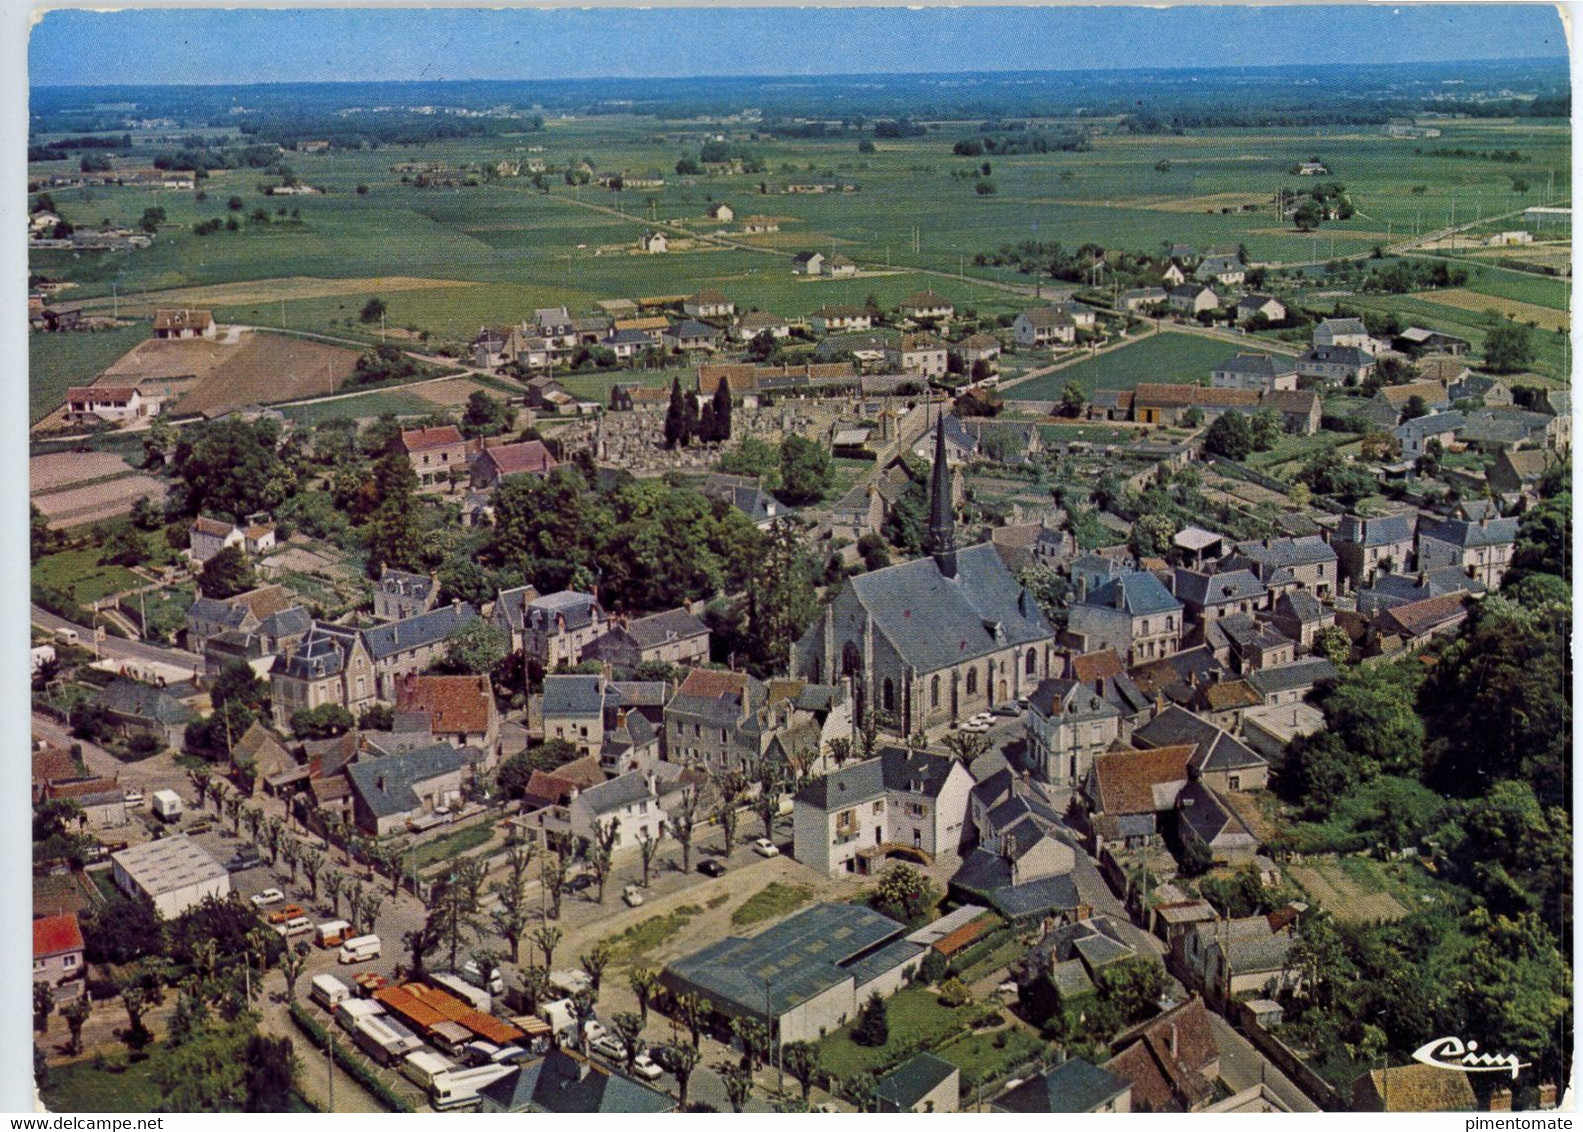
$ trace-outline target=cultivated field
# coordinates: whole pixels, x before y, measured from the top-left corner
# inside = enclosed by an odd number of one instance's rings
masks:
[[[1557,331],[1566,329],[1570,322],[1568,314],[1545,306],[1508,299],[1458,288],[1418,293],[1412,297],[1428,302],[1453,307],[1463,311],[1482,313],[1491,310],[1519,322],[1531,322],[1544,330]]]
[[[59,529],[102,520],[129,512],[138,499],[147,496],[162,504],[167,488],[166,482],[140,474],[34,496],[32,501],[47,518],[52,529]]]
[[[1048,374],[1008,387],[1004,392],[1008,400],[1058,400],[1066,383],[1075,381],[1088,395],[1097,389],[1130,389],[1142,382],[1196,382],[1207,377],[1213,367],[1239,351],[1238,345],[1190,334],[1162,331],[1117,348],[1064,366]],[[1240,349],[1257,349],[1257,343],[1251,342]]]
[[[1383,889],[1383,882],[1368,862],[1357,857],[1287,866],[1288,874],[1341,922],[1362,923],[1395,920],[1407,915],[1407,909],[1393,896]]]
[[[28,406],[30,424],[36,424],[62,405],[68,387],[92,384],[101,372],[129,350],[149,337],[150,327],[145,323],[105,331],[44,334],[29,334]]]
[[[163,307],[190,306],[207,308],[353,295],[365,292],[376,293],[449,287],[467,285],[462,281],[391,276],[384,277],[341,279],[293,277],[196,287],[185,287],[121,297],[118,304],[119,313],[129,317],[151,317],[154,311]],[[60,304],[62,309],[103,307],[109,305],[101,298],[80,299]]]
[[[114,453],[96,451],[83,453],[63,452],[33,457],[29,462],[30,491],[35,494],[59,491],[71,486],[118,475],[131,471],[131,467],[122,456]]]

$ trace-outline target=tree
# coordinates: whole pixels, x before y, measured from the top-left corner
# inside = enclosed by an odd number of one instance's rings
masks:
[[[817,611],[817,597],[814,589],[812,572],[798,536],[786,521],[774,525],[746,580],[747,602],[747,642],[750,670],[762,675],[785,670],[792,644],[799,638]]]
[[[711,402],[712,414],[712,428],[710,433],[705,439],[716,442],[723,442],[730,439],[732,430],[732,398],[727,380],[722,377]]]
[[[541,861],[541,884],[552,900],[550,913],[551,919],[559,919],[562,899],[568,877],[568,868],[566,858],[560,851],[547,854]]]
[[[256,1032],[247,1041],[240,1061],[245,1066],[246,1090],[244,1109],[249,1112],[288,1112],[291,1108],[298,1067],[293,1045],[289,1038],[269,1036]]]
[[[410,955],[409,969],[414,978],[421,977],[425,969],[424,959],[439,946],[440,936],[436,926],[430,920],[403,934],[403,945]]]
[[[1344,629],[1332,624],[1321,629],[1314,635],[1313,652],[1339,667],[1350,659],[1351,651],[1351,640]]]
[[[688,409],[691,404],[690,396],[683,393],[679,375],[673,378],[671,393],[664,425],[664,440],[667,448],[686,447],[693,437],[689,427],[690,419]]]
[[[494,929],[507,941],[511,963],[518,963],[521,938],[527,929],[531,914],[527,894],[527,875],[537,848],[531,843],[511,845],[507,852],[508,873],[506,879],[491,886],[496,905],[491,914]]]
[[[791,506],[800,506],[819,502],[827,495],[832,486],[834,470],[830,455],[824,446],[794,433],[783,440],[780,450],[781,487],[777,497]]]
[[[1082,387],[1075,381],[1068,381],[1063,389],[1061,399],[1061,407],[1062,415],[1071,418],[1076,418],[1081,416],[1086,400]]]
[[[613,952],[608,944],[601,941],[587,952],[579,955],[579,962],[591,980],[592,989],[597,993],[600,987],[603,974],[613,957]]]
[[[908,924],[924,919],[939,901],[939,892],[922,872],[905,865],[894,864],[884,872],[869,901],[874,910]]]
[[[678,1104],[685,1110],[688,1082],[701,1059],[701,1055],[697,1049],[690,1045],[679,1043],[668,1043],[655,1050],[655,1059],[661,1067],[676,1078],[678,1085]]]
[[[1154,1015],[1160,1010],[1159,1000],[1166,987],[1166,974],[1160,963],[1149,958],[1135,955],[1104,967],[1098,973],[1095,980],[1101,996],[1115,1008],[1126,1025],[1134,1024]]]
[[[481,437],[495,436],[510,430],[515,418],[515,413],[509,406],[491,397],[482,390],[477,390],[469,396],[459,427],[462,434],[469,439]]]
[[[889,1034],[887,1013],[885,1003],[876,990],[869,997],[861,1009],[852,1031],[853,1041],[860,1045],[872,1047],[882,1047],[888,1042]]]
[[[294,1000],[295,994],[295,986],[303,971],[306,964],[306,957],[301,954],[294,948],[287,947],[281,954],[281,971],[285,978],[286,990],[286,995],[288,1003]]]
[[[725,854],[728,858],[735,839],[735,835],[740,816],[740,812],[737,807],[735,798],[725,798],[718,806],[716,812],[716,819],[721,827],[724,840],[724,850]]]
[[[1488,367],[1498,373],[1516,372],[1525,369],[1532,364],[1534,354],[1530,327],[1509,320],[1505,320],[1489,330],[1485,339],[1485,360]]]
[[[81,1035],[83,1027],[91,1012],[91,1003],[88,995],[84,994],[68,1002],[60,1011],[62,1018],[66,1021],[70,1035],[68,1051],[74,1055],[82,1051]],[[135,1017],[131,1024],[133,1033],[142,1029],[140,1017]],[[129,990],[137,990],[141,994],[141,988],[129,988]],[[129,1032],[128,1045],[133,1043]],[[130,1017],[133,1010],[129,1005],[128,1012]]]
[[[751,1091],[752,1079],[751,1073],[739,1064],[723,1063],[715,1067],[726,1092],[734,1113],[741,1113],[744,1105]],[[872,152],[872,143],[865,142],[859,144],[868,144]]]
[[[1128,541],[1129,550],[1137,557],[1162,557],[1172,550],[1177,529],[1176,524],[1169,516],[1159,513],[1143,514],[1133,523]]]
[[[278,453],[279,427],[266,419],[252,424],[235,417],[222,420],[192,425],[182,429],[170,462],[177,481],[167,507],[169,515],[189,517],[202,513],[238,521],[257,511],[273,511],[296,491],[296,473],[282,461]]]
[[[360,311],[359,318],[365,325],[381,321],[387,315],[387,305],[381,298],[373,297],[368,300]]]
[[[941,743],[953,757],[965,763],[969,764],[988,752],[993,744],[987,734],[958,730],[948,733]]]
[[[637,840],[640,853],[642,868],[642,887],[648,887],[652,864],[654,858],[665,832],[665,826],[662,821],[654,834],[650,835],[646,827],[641,831]]]
[[[694,994],[682,994],[675,998],[675,1009],[678,1020],[688,1029],[694,1050],[699,1048],[705,1024],[713,1012],[713,1004],[707,999]]]
[[[1182,874],[1188,877],[1201,876],[1213,866],[1213,857],[1210,849],[1202,841],[1195,838],[1184,838],[1179,863]]]
[[[838,770],[853,756],[853,740],[846,737],[837,737],[826,742],[826,751],[828,756],[835,764]]]
[[[486,675],[505,658],[510,648],[510,640],[504,632],[491,622],[480,617],[473,619],[451,633],[446,642],[446,646],[438,667],[443,672],[456,675]]]
[[[975,192],[980,196],[986,196],[995,195],[997,191],[997,187],[993,179],[986,177],[982,177],[975,182]]]
[[[535,1013],[542,1002],[554,993],[550,985],[549,973],[546,968],[534,965],[530,965],[521,969],[518,974],[518,990],[523,999],[522,1006],[526,1013]]]
[[[1210,426],[1205,436],[1205,446],[1209,451],[1235,461],[1244,460],[1254,449],[1253,431],[1248,418],[1238,410],[1232,409],[1221,414]]]
[[[205,597],[218,600],[226,599],[255,588],[256,578],[252,567],[244,551],[240,547],[232,545],[224,548],[209,558],[204,564],[199,577],[199,585]]]
[[[139,1049],[153,1038],[144,1025],[143,1016],[150,1003],[150,992],[140,983],[124,980],[119,987],[123,1006],[128,1017],[128,1029],[125,1036],[126,1043],[130,1048]],[[80,1052],[80,1033],[82,1022],[88,1017],[88,996],[83,996],[61,1010],[72,1029],[72,1052]],[[72,1022],[75,1016],[73,1008],[78,1003],[83,1004],[79,1015],[82,1021]]]
[[[794,1041],[783,1045],[781,1054],[785,1069],[800,1083],[803,1103],[808,1101],[813,1081],[820,1068],[818,1047],[807,1041]]]
[[[299,709],[290,716],[290,726],[293,733],[298,739],[317,739],[334,738],[344,734],[355,726],[355,721],[349,712],[338,704],[326,703],[314,708]]]
[[[33,986],[33,1027],[38,1034],[47,1032],[49,1016],[55,1009],[54,995],[48,982],[35,982]]]
[[[597,903],[603,903],[606,883],[610,873],[612,864],[613,850],[619,834],[619,819],[613,817],[606,823],[594,822],[594,838],[591,845],[588,859],[590,868],[594,875],[597,887]]]
[[[670,816],[669,827],[672,835],[681,846],[683,855],[682,868],[683,873],[690,872],[690,858],[694,833],[700,815],[699,810],[700,802],[696,789],[687,788],[682,791],[677,809]]]
[[[564,934],[560,928],[550,925],[543,925],[532,933],[532,940],[544,956],[544,968],[553,970],[553,959],[554,951],[561,941]]]
[[[635,967],[630,972],[628,978],[629,986],[637,1000],[642,1021],[646,1026],[650,1004],[660,987],[658,976],[651,968]]]
[[[641,1037],[645,1024],[645,1019],[637,1014],[623,1011],[615,1013],[611,1019],[611,1026],[622,1046],[624,1053],[625,1067],[629,1075],[633,1072],[634,1063],[638,1054],[642,1052]]]
[[[1317,228],[1324,219],[1324,208],[1317,202],[1309,198],[1295,208],[1292,218],[1295,226],[1300,231],[1311,231]]]
[[[366,569],[369,576],[377,578],[386,564],[414,571],[422,566],[425,554],[415,497],[417,478],[407,457],[398,449],[393,448],[376,462],[373,468],[372,498],[379,501],[369,516],[365,532],[368,551]]]

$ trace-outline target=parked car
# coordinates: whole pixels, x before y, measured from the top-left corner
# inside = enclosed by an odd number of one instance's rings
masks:
[[[644,897],[640,887],[634,884],[628,884],[623,891],[623,899],[624,903],[631,907],[641,906],[644,902]]]
[[[625,1061],[625,1048],[622,1042],[613,1036],[606,1034],[591,1041],[589,1047],[592,1052],[598,1053],[617,1061]]]
[[[727,871],[725,865],[711,857],[700,862],[698,866],[698,871],[707,876],[717,878],[723,876]]]
[[[256,849],[249,847],[239,847],[231,859],[224,865],[228,872],[240,872],[259,867],[264,864],[263,859]]]
[[[1021,714],[1021,709],[1014,704],[1004,703],[995,707],[992,711],[995,716],[1015,718]]]
[[[282,891],[276,888],[268,888],[250,897],[252,904],[258,908],[262,908],[285,901],[285,897]]]
[[[145,799],[143,793],[140,789],[134,788],[130,788],[125,791],[123,796],[125,805],[129,808],[135,808],[143,806]]]
[[[993,712],[989,711],[976,713],[970,717],[969,722],[992,723],[994,717]]]
[[[970,719],[961,722],[957,725],[957,729],[962,732],[979,734],[988,732],[991,726],[990,722],[976,719]]]
[[[762,857],[769,858],[780,856],[780,851],[770,839],[761,837],[752,842],[753,851]]]
[[[593,886],[595,882],[593,877],[585,872],[569,878],[565,886],[568,891],[577,892],[583,891]]]
[[[647,1052],[640,1052],[636,1057],[632,1066],[633,1071],[639,1076],[646,1080],[654,1080],[661,1076],[663,1071],[660,1067]]]
[[[582,1033],[585,1048],[590,1048],[608,1036],[608,1032],[601,1022],[591,1018],[583,1023]]]

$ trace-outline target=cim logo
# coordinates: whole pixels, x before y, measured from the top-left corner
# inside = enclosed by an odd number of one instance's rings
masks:
[[[1494,1054],[1478,1053],[1478,1042],[1472,1041],[1464,1042],[1457,1036],[1433,1039],[1411,1054],[1413,1059],[1426,1065],[1469,1072],[1509,1072],[1512,1079],[1516,1079],[1520,1070],[1529,1067],[1531,1063],[1521,1062],[1517,1054]]]

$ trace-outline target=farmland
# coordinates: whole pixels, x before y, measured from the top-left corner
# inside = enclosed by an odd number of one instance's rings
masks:
[[[1067,383],[1076,382],[1088,395],[1097,389],[1130,389],[1142,382],[1195,382],[1207,378],[1212,367],[1237,352],[1239,346],[1196,335],[1165,331],[1147,336],[1126,345],[1062,367],[1048,374],[1011,386],[1004,391],[1011,400],[1058,400]],[[1245,349],[1255,348],[1257,343],[1250,343]]]

